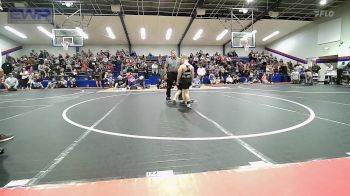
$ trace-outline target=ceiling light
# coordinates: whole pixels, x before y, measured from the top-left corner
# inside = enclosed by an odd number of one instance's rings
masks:
[[[277,31],[273,32],[273,33],[269,35],[262,39],[264,40],[261,41],[266,41],[271,38],[279,34],[281,32],[278,31]]]
[[[246,0],[248,4],[254,1],[255,0]]]
[[[7,26],[4,26],[5,29],[20,37],[24,39],[28,38],[27,37],[26,35],[16,30],[11,27]]]
[[[239,12],[241,12],[245,14],[248,12],[248,9],[244,8],[240,9]]]
[[[141,38],[143,40],[147,39],[146,38],[146,32],[144,27],[143,26],[140,30]]]
[[[322,6],[327,4],[327,0],[322,0],[318,3],[320,3],[321,6],[322,4]]]
[[[257,30],[253,30],[252,33],[252,34],[256,34],[257,32]]]
[[[44,28],[41,26],[37,26],[38,31],[39,30],[46,35],[52,39],[53,39],[53,34],[52,33],[48,31]]]
[[[114,39],[116,39],[115,35],[110,27],[106,27],[106,30],[109,38]]]
[[[168,28],[166,34],[166,40],[169,40],[172,34],[172,29],[170,28]]]
[[[221,40],[228,32],[228,30],[226,29],[220,33],[216,38],[217,41]]]
[[[88,39],[88,34],[87,34],[84,32],[83,31],[80,27],[76,27],[76,30],[80,36],[81,36],[85,39]]]
[[[67,6],[65,7],[69,7],[73,6],[73,2],[64,2],[61,4]]]
[[[203,34],[203,29],[199,29],[193,38],[193,40],[198,40],[201,36],[202,32]]]

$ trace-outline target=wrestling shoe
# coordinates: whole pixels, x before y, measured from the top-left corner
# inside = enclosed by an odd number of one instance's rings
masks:
[[[194,103],[196,101],[192,99],[192,100],[189,101],[189,103]],[[184,104],[186,103],[182,100],[181,103]]]
[[[0,142],[4,142],[12,139],[15,137],[12,135],[8,135],[0,134]]]

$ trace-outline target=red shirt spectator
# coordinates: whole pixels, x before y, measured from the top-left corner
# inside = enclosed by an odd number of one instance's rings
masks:
[[[114,68],[113,64],[110,63],[108,66],[109,66],[109,70],[111,70],[111,72],[114,72]]]
[[[81,72],[82,71],[86,72],[89,68],[87,64],[85,62],[81,68]]]

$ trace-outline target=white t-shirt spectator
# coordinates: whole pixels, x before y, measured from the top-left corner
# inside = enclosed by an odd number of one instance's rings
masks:
[[[38,67],[39,72],[40,71],[44,71],[44,67],[46,67],[42,64],[39,64]]]
[[[108,59],[109,58],[105,57],[104,56],[103,61],[105,64],[108,63]]]
[[[10,87],[17,87],[18,86],[18,82],[17,78],[13,77],[9,77],[5,80],[5,84],[6,84]]]
[[[197,74],[200,76],[204,76],[206,73],[206,69],[203,67],[199,67],[197,70]]]
[[[299,72],[296,70],[294,70],[291,74],[291,79],[294,81],[296,81],[300,79]]]
[[[297,65],[295,69],[299,72],[301,72],[303,70],[303,66],[302,65],[298,65],[298,67]]]
[[[226,79],[226,83],[233,83],[233,78],[229,75]]]
[[[158,65],[155,63],[153,63],[151,67],[153,68],[151,69],[158,69]]]
[[[27,79],[29,77],[29,73],[26,69],[26,71],[20,73],[22,79]]]

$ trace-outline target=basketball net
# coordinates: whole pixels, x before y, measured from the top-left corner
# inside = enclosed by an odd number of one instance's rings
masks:
[[[63,50],[67,51],[69,47],[69,45],[70,43],[66,41],[64,41],[61,43],[63,47]]]
[[[249,50],[249,44],[247,39],[241,39],[240,41],[240,45],[243,46],[244,49],[247,53]]]

